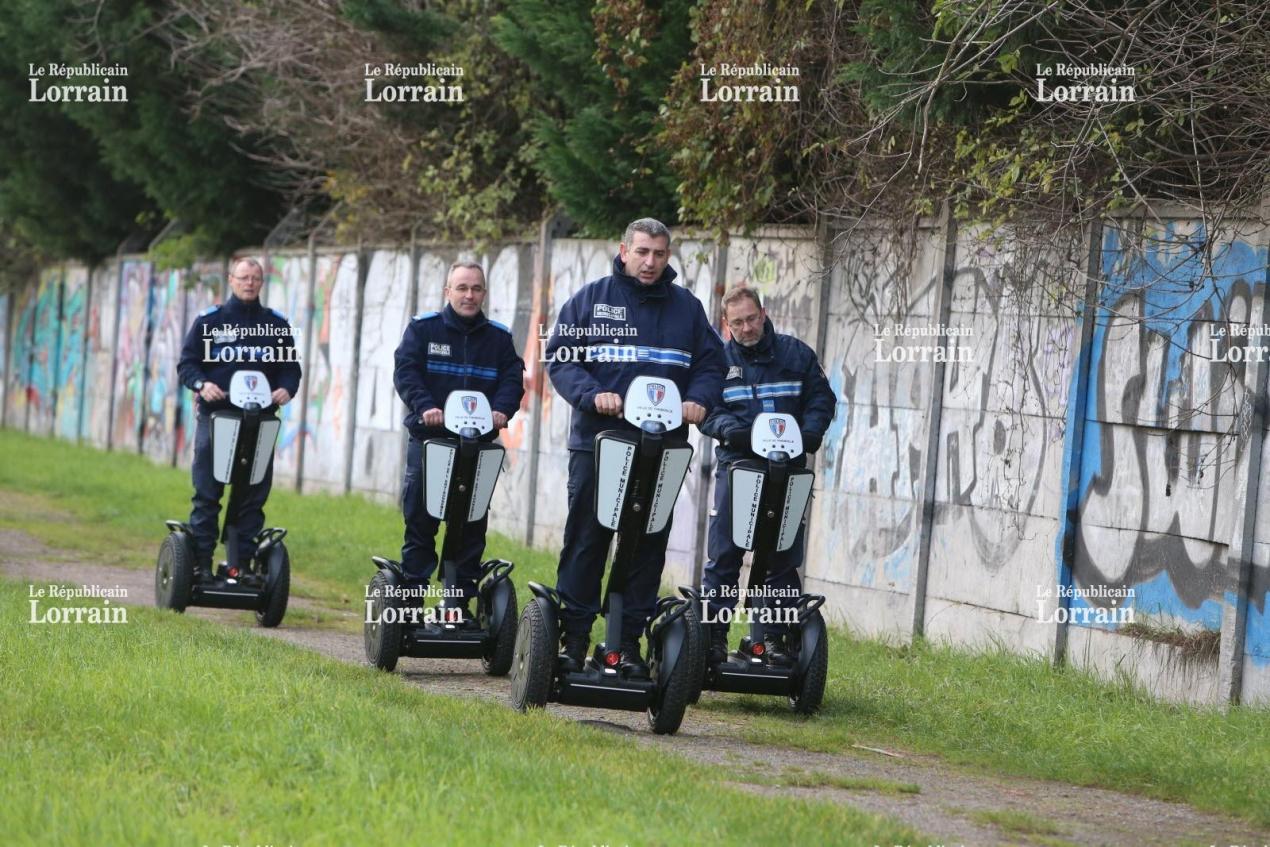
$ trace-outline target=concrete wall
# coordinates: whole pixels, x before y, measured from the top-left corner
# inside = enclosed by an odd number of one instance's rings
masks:
[[[1270,702],[1270,480],[1264,395],[1270,366],[1211,361],[1210,336],[1258,345],[1239,334],[1265,324],[1267,233],[1253,226],[1209,238],[1192,218],[1159,213],[1149,221],[1117,218],[1071,241],[1039,244],[930,219],[903,233],[875,228],[768,229],[723,243],[689,236],[675,242],[672,265],[717,323],[720,294],[732,283],[758,288],[778,329],[814,346],[838,399],[837,415],[814,464],[818,477],[809,520],[806,584],[829,597],[828,613],[859,631],[900,641],[919,636],[966,645],[998,645],[1137,680],[1160,697],[1197,702]],[[555,550],[564,525],[569,408],[552,389],[541,362],[542,336],[565,300],[587,282],[608,273],[615,250],[609,242],[548,236],[534,242],[497,245],[478,255],[453,245],[280,252],[266,256],[265,302],[290,318],[306,371],[299,398],[285,409],[275,483],[304,491],[351,492],[396,503],[404,454],[403,408],[392,386],[393,353],[410,315],[439,308],[446,269],[458,257],[483,262],[489,281],[488,315],[509,327],[525,360],[526,399],[502,439],[508,452],[503,477],[491,508],[494,528],[538,547]],[[122,257],[90,271],[74,266],[51,268],[28,290],[0,299],[4,425],[188,465],[192,395],[176,387],[175,361],[192,317],[224,295],[225,259],[159,274],[141,257]],[[700,577],[711,492],[713,450],[694,433],[694,461],[674,516],[666,580],[686,583]],[[1069,618],[1128,606],[1145,627]],[[1220,641],[1220,656],[1198,653],[1193,645]],[[1119,591],[1115,605],[1092,589]]]

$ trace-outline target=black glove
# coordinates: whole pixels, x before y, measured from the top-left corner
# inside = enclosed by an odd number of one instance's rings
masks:
[[[809,454],[814,453],[821,447],[823,439],[823,435],[808,433],[803,434],[803,446],[804,452]]]
[[[740,426],[726,432],[725,441],[726,445],[734,449],[745,450],[749,448],[751,441],[751,432],[750,427],[744,426]]]

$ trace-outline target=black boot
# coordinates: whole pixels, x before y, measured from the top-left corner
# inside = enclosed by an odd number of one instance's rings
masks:
[[[727,660],[728,652],[727,636],[729,627],[727,623],[714,622],[709,624],[709,663],[715,666]]]
[[[641,652],[638,638],[624,641],[621,647],[621,662],[620,669],[627,678],[641,680],[646,680],[650,678],[648,665],[644,662]]]
[[[578,672],[582,671],[589,642],[589,632],[566,632],[562,637],[563,650],[559,655],[558,659],[562,672]]]
[[[792,659],[789,655],[784,633],[767,632],[764,637],[765,656],[769,664],[781,666],[787,666],[792,664]]]

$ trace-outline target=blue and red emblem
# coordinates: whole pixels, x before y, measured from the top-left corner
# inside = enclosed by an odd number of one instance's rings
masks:
[[[665,395],[665,385],[660,383],[649,383],[647,386],[647,393],[650,401],[655,405],[660,405],[661,402]]]
[[[477,408],[477,397],[469,395],[464,395],[462,398],[462,407],[469,416],[475,413]]]
[[[782,437],[786,429],[786,421],[782,418],[771,418],[769,421],[769,426],[775,437],[779,438]]]

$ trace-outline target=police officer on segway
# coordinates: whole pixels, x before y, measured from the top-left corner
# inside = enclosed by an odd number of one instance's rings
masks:
[[[612,274],[585,285],[564,304],[545,352],[551,383],[573,409],[569,441],[568,511],[558,569],[557,591],[562,602],[560,669],[568,673],[583,670],[590,630],[600,610],[600,589],[613,532],[598,523],[595,508],[594,440],[598,433],[608,430],[639,431],[622,417],[624,393],[636,376],[660,377],[675,382],[682,399],[683,425],[665,435],[670,439],[686,439],[688,424],[700,425],[719,395],[723,371],[722,342],[691,291],[674,283],[677,274],[669,265],[671,232],[659,221],[645,217],[628,225],[614,261]],[[626,589],[621,628],[621,670],[630,679],[649,679],[638,641],[656,602],[670,529],[669,523],[662,531],[643,537]]]
[[[817,451],[835,413],[836,399],[813,350],[794,336],[776,333],[755,289],[737,286],[729,290],[723,297],[723,316],[732,336],[724,348],[728,367],[721,400],[702,425],[702,432],[718,441],[714,504],[709,528],[708,557],[703,576],[702,598],[707,607],[705,617],[710,635],[710,662],[715,665],[726,659],[729,621],[737,600],[738,582],[744,551],[733,542],[728,471],[733,462],[750,457],[751,429],[757,415],[766,411],[793,415],[802,432],[803,448],[807,454]],[[772,555],[765,587],[773,606],[792,605],[802,592],[797,570],[803,562],[805,527],[800,527],[792,547]],[[787,627],[771,623],[765,632],[764,645],[768,663],[789,663],[788,649],[784,641]],[[792,460],[791,467],[805,467],[804,456]]]
[[[182,385],[198,394],[197,415],[192,472],[194,490],[193,505],[188,525],[194,549],[194,576],[196,581],[212,574],[212,561],[217,541],[217,521],[225,485],[213,477],[213,451],[209,417],[212,412],[230,407],[227,393],[233,373],[242,370],[260,371],[267,378],[274,407],[290,403],[299,389],[301,370],[291,326],[283,315],[262,305],[259,298],[265,277],[261,263],[245,257],[234,262],[229,278],[231,296],[222,304],[214,305],[197,316],[186,337],[178,365],[178,375]],[[238,559],[249,562],[257,549],[255,537],[264,526],[264,507],[272,485],[272,456],[261,481],[236,494],[240,507],[237,524]]]
[[[444,428],[444,404],[451,391],[464,389],[484,392],[492,409],[494,429],[480,440],[493,441],[519,408],[524,392],[523,378],[524,364],[507,326],[488,319],[481,309],[488,291],[484,271],[479,263],[463,261],[451,265],[444,288],[445,308],[413,317],[395,353],[394,385],[408,412],[404,420],[410,435],[402,489],[402,504],[405,526],[400,565],[409,584],[404,587],[421,595],[438,563],[435,539],[441,521],[427,513],[424,503],[423,478],[424,440],[451,436]],[[465,527],[457,562],[457,586],[463,597],[444,597],[444,606],[464,622],[472,619],[469,603],[476,593],[488,522],[487,514]]]

